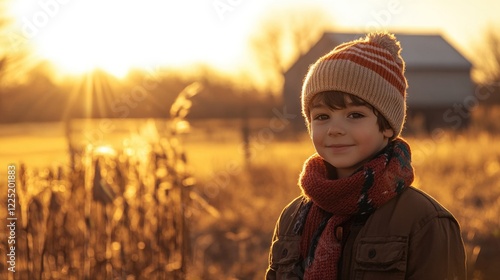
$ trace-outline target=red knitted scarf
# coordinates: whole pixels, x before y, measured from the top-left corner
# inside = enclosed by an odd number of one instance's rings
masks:
[[[306,161],[300,177],[300,185],[305,195],[313,202],[302,229],[301,252],[305,260],[305,272],[304,279],[337,279],[338,265],[341,254],[341,240],[337,240],[335,233],[336,228],[341,224],[356,215],[369,214],[394,197],[413,182],[414,175],[411,163],[411,154],[409,146],[403,139],[398,138],[389,143],[384,149],[350,176],[339,179],[329,179],[327,164],[319,155],[315,154]]]

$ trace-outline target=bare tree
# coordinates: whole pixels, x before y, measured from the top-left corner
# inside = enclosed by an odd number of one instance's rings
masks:
[[[263,17],[262,21],[258,25],[250,40],[249,45],[256,60],[257,66],[267,86],[272,92],[276,93],[280,92],[283,84],[283,76],[290,66],[316,42],[324,31],[333,26],[333,22],[329,16],[323,11],[317,8],[296,7],[285,9],[273,10]]]
[[[492,25],[484,32],[484,40],[478,49],[478,55],[475,62],[474,71],[474,75],[477,81],[481,83],[491,83],[500,82],[500,35],[498,32],[498,27],[496,30]]]
[[[494,27],[490,26],[484,33],[484,38],[481,43],[481,44],[477,49],[477,55],[474,62],[473,75],[474,79],[478,85],[476,89],[476,94],[483,97],[482,104],[487,105],[486,107],[500,105],[500,35]]]
[[[38,62],[33,60],[32,50],[32,46],[30,41],[22,35],[22,33],[15,25],[15,20],[11,14],[9,14],[9,10],[7,7],[11,0],[0,0],[0,86],[4,87],[9,84],[15,83],[20,81],[28,71],[38,65]]]
[[[5,0],[0,0],[0,33],[4,33],[7,25],[8,25],[10,21],[7,16],[6,14],[6,10],[5,5],[6,5]],[[5,69],[6,55],[5,53],[0,53],[0,80],[3,78]],[[5,48],[6,44],[4,37],[3,35],[0,40],[0,44],[3,49]]]

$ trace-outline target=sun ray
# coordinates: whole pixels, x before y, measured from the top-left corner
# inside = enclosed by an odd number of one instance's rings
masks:
[[[90,73],[85,75],[85,86],[83,90],[84,98],[84,118],[89,119],[92,117],[92,109],[93,93],[92,95],[93,90],[92,89],[94,85],[94,80],[92,74],[93,73]]]
[[[113,78],[106,74],[107,73],[99,72],[95,74],[95,96],[97,108],[97,113],[98,117],[112,117],[110,110],[109,112],[110,104],[112,99],[116,95],[114,94],[117,90],[118,86],[115,82],[114,84]]]

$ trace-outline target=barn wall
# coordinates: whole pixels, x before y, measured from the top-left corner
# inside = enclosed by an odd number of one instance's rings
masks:
[[[463,70],[448,70],[421,70],[415,71],[407,70],[406,75],[409,84],[407,101],[410,106],[427,107],[436,107],[450,105],[450,106],[455,103],[462,103],[466,98],[474,93],[474,86],[470,78],[469,71]]]

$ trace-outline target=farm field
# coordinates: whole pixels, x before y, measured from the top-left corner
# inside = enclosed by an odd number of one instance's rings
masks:
[[[267,263],[268,249],[275,221],[283,207],[301,192],[296,184],[303,161],[314,152],[307,135],[292,135],[286,131],[270,131],[268,120],[258,120],[250,122],[249,160],[245,160],[244,145],[239,121],[191,121],[191,133],[178,136],[176,141],[177,149],[185,152],[187,163],[184,172],[191,174],[194,181],[190,195],[191,201],[186,216],[189,227],[189,247],[190,257],[187,266],[188,279],[262,279]],[[500,136],[481,132],[465,131],[461,133],[443,133],[432,137],[407,137],[412,149],[416,177],[414,185],[435,197],[456,216],[460,223],[467,249],[470,279],[494,279],[492,275],[498,275],[498,264],[500,260],[500,166]],[[68,144],[62,123],[31,123],[19,125],[0,125],[0,180],[3,194],[8,165],[23,163],[34,173],[62,166],[66,169],[69,163]],[[72,125],[72,142],[75,147],[85,148],[86,140],[91,140],[101,146],[109,146],[117,151],[132,147],[145,153],[153,151],[147,144],[162,137],[163,125],[169,126],[162,121],[144,120],[114,120],[109,123],[79,121]],[[128,217],[132,220],[143,211],[148,211],[147,207],[137,206],[137,213],[133,212],[132,198],[125,188],[124,194],[115,194],[122,201],[129,201],[131,209]],[[50,275],[55,279],[67,279],[63,276],[72,274],[61,262],[59,274]],[[113,217],[119,207],[115,202],[100,210]],[[102,270],[109,273],[109,266],[126,268],[125,264],[115,264],[114,254]],[[114,234],[122,229],[119,224],[113,225],[107,238],[119,240]],[[119,241],[122,245],[147,234],[137,231],[136,235]],[[166,198],[158,197],[151,204],[159,207]],[[132,275],[146,275],[134,270],[128,270],[130,279],[137,279]],[[110,240],[110,248],[120,247],[116,241]],[[157,223],[150,226],[161,231],[159,217]],[[66,227],[79,228],[83,225],[68,223]],[[45,241],[55,236],[46,231]],[[5,255],[2,251],[0,262],[5,265]],[[1,231],[0,236],[5,241],[7,232]],[[30,189],[26,192],[38,193],[42,190]],[[149,250],[158,250],[163,248],[159,245]],[[172,260],[164,257],[167,266]],[[140,266],[136,264],[133,269],[140,270]],[[146,205],[144,200],[137,203]],[[170,221],[165,217],[165,225]],[[61,219],[54,214],[54,219]],[[4,213],[0,219],[5,220]],[[5,207],[3,200],[0,206]]]

